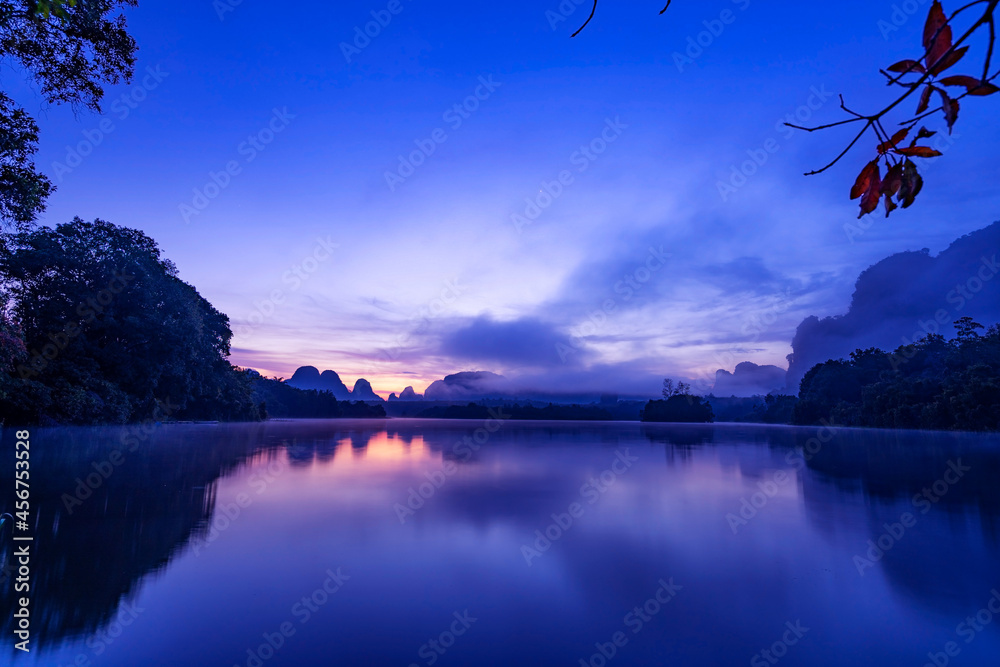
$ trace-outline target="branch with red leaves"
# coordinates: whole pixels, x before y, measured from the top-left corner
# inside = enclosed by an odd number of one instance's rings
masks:
[[[941,111],[950,134],[958,118],[962,99],[971,96],[987,96],[1000,92],[1000,87],[993,83],[1000,75],[1000,69],[991,73],[995,40],[995,13],[1000,0],[974,0],[947,17],[939,0],[935,0],[929,11],[923,34],[923,56],[918,60],[903,60],[879,71],[888,79],[887,85],[903,88],[897,98],[876,114],[866,115],[848,109],[841,96],[841,109],[851,116],[844,120],[811,128],[785,123],[791,127],[810,132],[861,123],[861,129],[843,151],[824,167],[807,173],[811,175],[822,173],[836,164],[871,130],[877,141],[875,158],[865,165],[851,190],[851,199],[860,199],[860,217],[874,211],[883,198],[887,217],[896,208],[908,208],[922,189],[923,180],[913,159],[939,157],[941,152],[917,143],[937,133],[920,127],[908,145],[901,145],[922,119]],[[959,75],[941,76],[948,70],[960,62],[970,49],[966,43],[981,29],[988,30],[988,43],[981,76]],[[918,91],[920,95],[914,116],[898,123],[903,128],[890,135],[882,123],[889,113]],[[955,41],[953,22],[960,15],[981,5],[984,13]],[[937,95],[942,105],[930,110],[931,100]],[[965,89],[957,95],[947,89]],[[887,171],[882,174],[883,163]]]
[[[851,190],[851,199],[860,199],[860,217],[873,212],[883,200],[887,216],[897,208],[909,208],[923,187],[923,179],[913,158],[924,159],[941,156],[941,152],[918,142],[937,134],[921,126],[908,145],[902,145],[920,121],[941,111],[950,134],[958,119],[962,100],[968,97],[990,96],[1000,91],[995,82],[1000,76],[1000,69],[991,72],[996,38],[996,11],[1000,0],[973,0],[947,16],[939,0],[933,0],[923,31],[923,53],[918,60],[903,60],[879,71],[888,79],[887,85],[903,89],[894,100],[877,113],[866,115],[848,109],[841,95],[839,107],[851,117],[843,120],[815,127],[806,127],[785,122],[791,128],[812,132],[861,123],[861,129],[841,152],[822,168],[808,172],[807,176],[822,173],[838,163],[871,131],[876,138],[876,156],[863,168]],[[988,43],[980,76],[962,75],[941,76],[961,61],[970,49],[969,40],[984,29],[988,32]],[[911,96],[920,93],[915,115],[898,123],[902,129],[890,134],[883,123],[887,116]],[[984,11],[958,39],[954,39],[954,22],[961,15],[980,6]],[[576,36],[594,19],[598,0],[594,0],[590,16],[572,36]],[[940,99],[940,106],[930,109],[934,96]],[[948,89],[965,89],[959,95]],[[671,6],[668,0],[661,14]]]

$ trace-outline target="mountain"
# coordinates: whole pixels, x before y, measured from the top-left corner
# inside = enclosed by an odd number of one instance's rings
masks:
[[[352,393],[342,381],[337,373],[331,370],[327,370],[320,373],[317,368],[310,366],[305,366],[297,369],[287,383],[294,388],[325,391],[331,392],[337,400],[373,400],[365,398],[360,399],[352,397]],[[369,384],[368,389],[372,390]]]
[[[885,350],[893,350],[931,333],[939,333],[949,338],[954,336],[953,322],[964,316],[969,316],[986,326],[1000,321],[1000,287],[998,256],[1000,249],[1000,221],[960,238],[935,257],[927,249],[897,253],[873,265],[859,276],[849,309],[846,314],[822,318],[811,316],[800,322],[793,340],[786,385],[796,394],[804,374],[815,365],[831,359],[847,358],[853,350],[875,347]]]
[[[397,397],[395,393],[391,394],[389,398],[390,401],[423,401],[424,396],[415,392],[412,386],[408,386],[402,391],[398,397]]]
[[[728,397],[732,396],[745,397],[775,393],[781,393],[785,387],[787,371],[782,368],[771,365],[759,365],[749,361],[740,363],[736,366],[733,373],[721,369],[717,371],[715,384],[711,394],[718,397]]]
[[[438,380],[429,385],[424,395],[426,400],[475,400],[483,398],[511,395],[511,388],[505,377],[488,371],[471,371],[458,373],[446,376],[443,380]]]
[[[370,383],[366,380],[362,378],[357,380],[350,395],[351,400],[356,401],[372,401],[383,402],[384,399],[375,394]]]

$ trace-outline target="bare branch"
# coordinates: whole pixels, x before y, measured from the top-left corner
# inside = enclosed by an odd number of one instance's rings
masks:
[[[868,121],[865,126],[843,151],[831,162],[822,168],[817,170],[812,171],[805,174],[807,176],[819,174],[829,169],[839,162],[857,143],[872,125],[872,121]],[[859,119],[851,119],[855,121]]]
[[[589,16],[582,26],[575,32],[570,37],[576,37],[591,21],[594,17],[596,13],[597,4],[598,0],[594,0],[593,7],[591,12]]]

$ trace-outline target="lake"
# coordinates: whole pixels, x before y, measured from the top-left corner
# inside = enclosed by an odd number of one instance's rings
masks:
[[[2,651],[17,665],[141,666],[386,665],[494,666],[769,665],[996,665],[1000,650],[1000,448],[997,436],[748,425],[646,425],[635,423],[380,420],[33,430],[31,480],[35,525],[31,655],[14,651],[10,613],[5,613]],[[13,488],[13,430],[3,431],[3,488]],[[10,579],[0,584],[5,611],[14,605]]]

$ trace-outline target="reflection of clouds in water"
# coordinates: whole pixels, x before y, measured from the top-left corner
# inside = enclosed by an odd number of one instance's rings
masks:
[[[619,626],[636,598],[661,578],[676,577],[691,593],[642,633],[622,662],[662,659],[664,642],[680,664],[745,660],[791,616],[806,607],[817,626],[844,632],[839,652],[876,642],[867,664],[892,664],[880,624],[903,615],[897,597],[910,609],[953,614],[981,598],[997,578],[998,456],[978,437],[842,430],[802,470],[792,471],[786,459],[815,436],[815,429],[718,425],[561,424],[508,422],[470,458],[453,457],[454,447],[482,423],[394,420],[387,422],[278,422],[256,425],[163,428],[71,516],[64,512],[59,497],[118,441],[105,431],[40,432],[37,499],[47,550],[39,552],[38,572],[66,572],[64,582],[43,583],[36,617],[47,646],[105,625],[123,601],[135,599],[147,576],[181,556],[234,492],[245,491],[249,479],[277,461],[289,464],[197,566],[224,563],[215,597],[241,599],[236,571],[290,559],[293,567],[268,583],[276,588],[332,555],[356,568],[367,603],[350,607],[351,618],[331,610],[330,637],[364,637],[382,600],[390,599],[405,616],[394,626],[406,637],[428,604],[466,605],[470,595],[502,617],[513,635],[524,637],[541,627],[549,638],[536,660],[565,661],[559,646],[582,647],[599,628]],[[972,469],[868,575],[859,579],[850,558],[924,486],[935,481],[957,455]],[[518,547],[580,496],[582,486],[607,467],[622,448],[638,459],[527,573]],[[739,535],[733,536],[724,515],[778,470],[794,472],[793,478]],[[391,507],[447,461],[456,468],[418,513],[401,526]],[[357,651],[389,651],[391,646],[357,643]],[[165,629],[182,620],[158,615],[156,623]],[[233,622],[254,622],[254,612],[241,610]],[[917,623],[901,634],[926,632],[929,625]],[[835,618],[853,605],[863,605],[844,620]]]

